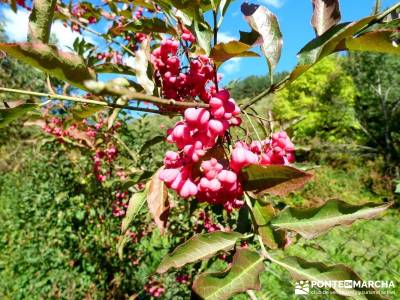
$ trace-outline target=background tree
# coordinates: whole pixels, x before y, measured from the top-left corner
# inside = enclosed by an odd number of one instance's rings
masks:
[[[399,71],[400,67],[400,60],[395,56],[386,54],[364,53],[352,53],[344,65],[346,70],[352,77],[357,89],[357,93],[355,99],[355,104],[356,116],[360,124],[366,144],[371,147],[376,148],[384,157],[386,168],[391,174],[399,174],[398,165],[400,161],[400,124],[399,120],[400,116],[400,75]]]

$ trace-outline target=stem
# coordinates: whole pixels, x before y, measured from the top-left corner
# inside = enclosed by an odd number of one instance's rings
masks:
[[[218,8],[215,8],[215,10],[213,10],[213,36],[214,40],[213,41],[214,47],[217,45],[218,41],[218,29],[217,22]],[[218,82],[217,66],[216,66],[214,62],[214,80],[217,92],[219,91]]]
[[[246,104],[241,107],[242,110],[244,110],[253,105],[259,101],[266,96],[282,89],[289,81],[290,77],[288,76],[281,81],[276,84],[271,85],[270,87],[258,95],[253,98]]]
[[[158,110],[143,108],[132,106],[128,106],[110,103],[103,101],[94,100],[85,98],[68,96],[56,94],[51,94],[20,90],[0,87],[0,91],[7,92],[29,95],[42,97],[46,97],[50,99],[68,100],[70,101],[86,103],[98,105],[107,107],[116,108],[156,113],[162,114],[162,112]],[[188,108],[192,107],[196,108],[200,107],[207,108],[210,106],[204,103],[182,102],[178,102],[174,100],[169,100],[163,99],[153,96],[130,91],[131,90],[125,89],[120,88],[111,92],[117,95],[123,97],[144,101],[161,105],[173,106],[177,107]],[[167,112],[167,114],[171,114],[171,112]]]
[[[243,112],[246,116],[254,131],[257,137],[260,142],[262,141],[255,127],[248,114],[244,109]]]
[[[75,102],[82,103],[97,105],[109,108],[118,108],[144,112],[154,113],[161,114],[166,114],[170,115],[172,113],[166,112],[161,112],[158,110],[143,108],[132,106],[128,106],[110,103],[102,101],[95,100],[77,97],[67,96],[55,94],[50,94],[35,92],[12,89],[0,87],[0,92],[7,92],[21,94],[34,96],[41,97],[45,97],[49,99],[54,99],[66,101],[71,101]],[[48,104],[49,100],[44,103]],[[39,105],[39,106],[43,106],[43,103]]]

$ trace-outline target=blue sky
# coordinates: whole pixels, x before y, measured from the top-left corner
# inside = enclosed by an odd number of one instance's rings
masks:
[[[271,11],[275,13],[279,21],[283,35],[284,43],[281,61],[277,67],[277,71],[289,71],[296,65],[296,54],[305,44],[315,36],[313,29],[310,24],[312,9],[311,0],[259,0],[249,2],[261,4],[267,6]],[[223,83],[229,82],[230,80],[243,78],[252,75],[267,75],[267,66],[264,58],[241,58],[239,59],[234,59],[222,65],[220,71],[223,75]],[[16,15],[7,7],[0,4],[0,21],[4,22],[6,31],[11,39],[18,41],[22,41],[26,39],[29,12],[22,10]],[[227,41],[231,39],[238,39],[239,35],[239,30],[246,31],[250,30],[240,11],[240,6],[244,1],[235,0],[228,10],[221,28],[219,38],[220,41]],[[376,0],[340,0],[341,6],[342,22],[357,20],[369,15]],[[65,50],[70,46],[78,35],[65,28],[59,20],[52,26],[52,33],[55,34],[61,47]],[[381,5],[385,8],[399,2],[399,0],[383,0]],[[88,35],[85,37],[94,41],[95,37]]]
[[[249,1],[267,6],[277,17],[280,24],[284,42],[282,57],[276,71],[292,70],[296,63],[296,54],[308,41],[315,37],[314,31],[310,24],[312,9],[311,0],[260,0],[258,1]],[[227,64],[222,70],[224,74],[224,83],[234,79],[243,78],[250,75],[265,75],[267,72],[267,66],[264,59],[256,58],[244,58]],[[354,21],[369,15],[375,3],[375,0],[340,0],[341,6],[342,22]],[[249,27],[243,18],[240,12],[240,6],[243,1],[234,1],[227,13],[224,23],[221,29],[222,34],[226,36],[239,37],[239,30],[249,31]],[[382,0],[382,7],[385,8],[399,2],[398,0]]]

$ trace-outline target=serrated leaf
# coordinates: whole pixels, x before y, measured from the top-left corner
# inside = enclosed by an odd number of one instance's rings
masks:
[[[250,165],[243,170],[244,177],[244,188],[246,191],[250,191],[258,195],[269,194],[277,196],[283,196],[300,188],[312,178],[312,174],[303,171],[290,166],[276,165],[263,166],[259,165]]]
[[[260,57],[257,53],[251,51],[247,51],[253,46],[245,44],[239,41],[232,41],[225,43],[220,43],[214,46],[211,51],[210,56],[218,67],[224,62],[232,58],[237,57]]]
[[[310,262],[298,257],[287,257],[280,260],[279,259],[271,258],[272,261],[289,271],[294,280],[298,281],[303,280],[322,282],[337,281],[358,281],[362,282],[362,279],[352,270],[348,267],[341,264],[329,266],[319,262]],[[376,290],[372,288],[350,287],[348,285],[344,286],[337,285],[332,289],[340,295],[349,297],[353,299],[362,300],[368,299],[375,300],[380,300],[387,299],[378,294]]]
[[[96,78],[96,75],[94,71],[86,66],[82,58],[72,53],[63,52],[57,49],[56,47],[37,42],[38,43],[0,43],[0,50],[2,50],[21,61],[39,69],[61,80],[67,81],[72,84],[85,90],[84,81],[88,80],[92,80]]]
[[[93,67],[96,73],[102,73],[119,74],[130,75],[135,76],[136,74],[135,70],[132,68],[128,66],[124,65],[109,63],[103,63],[105,64],[100,64]]]
[[[272,229],[270,224],[271,220],[275,217],[275,209],[271,203],[262,203],[256,200],[252,210],[253,212],[254,221],[255,225],[255,229],[260,236],[264,244],[268,247],[272,249],[278,248],[278,245],[275,240],[274,233]]]
[[[365,51],[385,53],[395,54],[400,55],[400,47],[392,42],[392,35],[397,31],[389,30],[378,30],[380,31],[369,32],[362,35],[358,37],[350,37],[345,40],[345,50],[358,51]]]
[[[193,284],[193,291],[204,300],[223,300],[228,299],[235,294],[249,290],[258,290],[261,286],[259,276],[265,269],[262,257],[257,252],[247,249],[241,249],[237,250],[234,256],[231,268],[224,272],[220,273],[205,273],[198,276]]]
[[[339,22],[341,18],[339,3],[339,0],[312,0],[313,10],[313,14],[311,22],[312,26],[313,26],[317,36],[320,36]]]
[[[35,110],[36,106],[37,105],[33,104],[26,103],[12,108],[0,109],[0,128],[4,128],[5,127],[13,121],[23,116],[29,112]]]
[[[146,201],[146,199],[148,191],[146,188],[144,191],[133,194],[130,199],[129,202],[125,217],[122,221],[121,228],[121,232],[124,234],[127,230],[132,222],[143,206]]]
[[[391,206],[392,203],[379,204],[373,203],[369,203],[357,206],[350,205],[342,201],[334,200],[330,200],[320,207],[303,209],[299,208],[286,208],[271,222],[273,227],[277,229],[285,229],[295,231],[305,238],[310,239],[314,238],[328,231],[334,227],[340,225],[350,225],[360,219],[370,219],[376,216]]]
[[[159,172],[163,169],[161,168],[155,173],[148,184],[147,204],[154,221],[159,229],[161,234],[164,233],[167,226],[169,211],[170,207],[168,199],[168,190],[164,182],[159,179]]]
[[[208,259],[220,251],[227,251],[231,250],[239,239],[243,238],[242,234],[235,232],[229,232],[215,231],[215,232],[196,235],[194,236],[184,243],[176,248],[173,252],[165,257],[162,261],[157,270],[158,273],[163,273],[167,271],[171,268],[179,268],[187,264],[202,260]]]
[[[166,138],[165,135],[159,135],[155,136],[145,142],[140,149],[139,154],[142,154],[148,149],[154,145],[162,142],[165,141]]]
[[[282,36],[276,16],[270,11],[266,7],[258,5],[253,4],[249,4],[245,2],[241,7],[242,12],[244,15],[245,19],[253,30],[259,33],[263,39],[261,47],[263,53],[266,57],[271,74],[277,65],[280,59],[283,42],[282,40]]]

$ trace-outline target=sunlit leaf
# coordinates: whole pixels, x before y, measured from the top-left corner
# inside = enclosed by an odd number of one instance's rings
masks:
[[[211,52],[211,41],[213,37],[213,33],[210,28],[202,23],[195,21],[194,24],[195,33],[197,41],[200,47],[204,50],[207,55]]]
[[[259,276],[265,269],[262,257],[257,252],[247,249],[238,249],[235,253],[231,267],[227,271],[220,273],[205,273],[198,276],[193,284],[193,289],[196,294],[203,299],[208,300],[223,300],[228,299],[235,294],[249,290],[258,290],[261,286]]]
[[[322,284],[323,282],[342,281],[349,283],[348,281],[359,282],[363,281],[355,272],[348,267],[342,264],[329,266],[319,262],[310,262],[298,257],[287,257],[283,259],[278,259],[272,258],[272,261],[289,271],[293,279],[297,281],[304,280],[320,282]],[[387,299],[378,294],[378,293],[374,288],[368,288],[356,287],[352,285],[342,285],[336,284],[333,289],[337,294],[350,297],[352,299],[366,300],[367,299],[376,300]]]
[[[146,38],[142,43],[141,47],[134,53],[136,54],[135,59],[135,65],[136,77],[138,82],[142,87],[148,95],[152,95],[155,87],[153,80],[149,77],[150,72],[149,71],[151,67],[150,60],[151,51],[150,46],[150,39]]]
[[[146,199],[148,191],[146,188],[144,191],[138,192],[132,195],[129,201],[128,207],[124,219],[122,220],[121,229],[121,233],[125,233],[134,219],[141,209],[146,201]]]
[[[260,56],[256,53],[251,51],[247,51],[252,47],[239,41],[232,41],[225,43],[220,43],[216,45],[212,48],[210,56],[218,67],[224,62],[232,58],[237,57],[256,57]]]
[[[220,251],[227,251],[231,250],[239,239],[243,237],[242,234],[235,232],[228,232],[216,231],[216,232],[201,234],[194,236],[184,243],[176,248],[173,252],[165,257],[159,266],[157,270],[158,273],[163,273],[167,271],[171,268],[179,268],[187,264],[201,260],[207,259],[213,256]]]
[[[358,37],[350,37],[345,40],[345,50],[358,51],[365,51],[387,53],[400,55],[400,46],[393,42],[391,36],[397,31],[387,30],[381,30],[379,31],[369,32],[362,35]]]
[[[159,179],[159,172],[163,169],[159,169],[153,176],[148,184],[147,205],[148,203],[149,210],[152,216],[154,221],[162,234],[164,233],[167,226],[167,224],[170,207],[168,199],[168,190],[164,182]]]
[[[309,239],[314,238],[328,231],[332,228],[339,225],[350,225],[357,220],[362,219],[369,219],[373,218],[381,213],[392,205],[392,203],[379,204],[373,203],[369,203],[357,206],[353,206],[341,201],[335,200],[330,200],[320,207],[303,209],[289,207],[283,210],[272,222],[272,226],[277,229],[285,229],[297,232],[298,233],[305,238]]]
[[[242,12],[244,15],[245,19],[253,30],[259,33],[263,39],[261,47],[263,53],[266,57],[270,69],[270,73],[272,73],[279,61],[281,55],[282,45],[283,45],[282,36],[276,16],[270,11],[265,7],[259,5],[251,4],[244,2],[241,7]]]
[[[85,89],[83,81],[95,79],[96,75],[94,71],[86,66],[82,58],[72,53],[63,52],[59,50],[54,46],[50,46],[42,43],[0,43],[0,49],[23,62],[40,69],[45,72],[61,80],[64,80],[80,88]]]
[[[263,166],[259,165],[250,165],[243,170],[245,177],[244,187],[246,191],[250,191],[258,195],[269,194],[279,196],[283,196],[300,188],[312,178],[312,174],[303,171],[290,166],[276,165]]]
[[[313,14],[312,18],[311,23],[317,35],[320,36],[339,22],[341,18],[339,3],[339,0],[312,0],[313,8]]]

